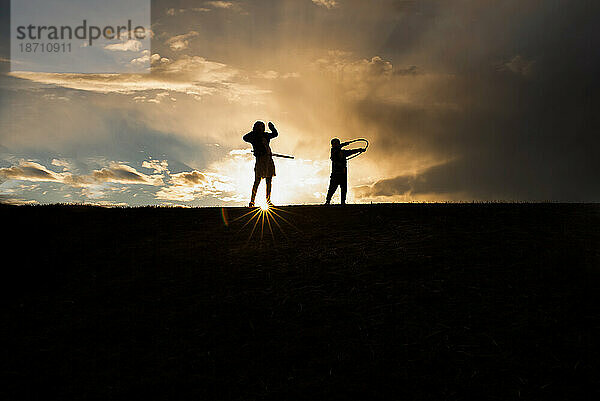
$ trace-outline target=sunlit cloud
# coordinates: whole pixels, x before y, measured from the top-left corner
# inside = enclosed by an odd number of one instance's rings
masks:
[[[71,168],[72,166],[72,165],[69,161],[65,160],[57,159],[53,159],[51,162],[52,165],[55,166],[59,167],[63,167],[63,171],[65,171]]]
[[[165,14],[169,16],[174,16],[188,12],[193,12],[204,13],[209,12],[216,9],[227,9],[231,10],[236,9],[240,9],[239,4],[229,1],[206,1],[203,3],[204,7],[200,7],[180,8],[178,9],[174,8],[170,8],[166,9]]]
[[[52,93],[47,93],[43,95],[43,98],[48,100],[49,101],[63,101],[67,102],[72,100],[65,96],[57,96],[56,94]]]
[[[224,9],[231,8],[234,4],[234,3],[229,1],[207,1],[206,4],[216,8],[226,8]]]
[[[229,178],[221,174],[196,171],[192,171],[172,174],[171,173],[169,185],[160,189],[156,194],[156,198],[162,200],[189,202],[207,196],[217,196],[235,191],[235,187],[231,183]]]
[[[56,182],[62,182],[66,176],[49,170],[44,166],[38,163],[30,161],[22,161],[19,165],[6,168],[0,168],[0,179],[11,180],[16,180]]]
[[[125,202],[120,202],[104,201],[100,201],[94,202],[86,201],[88,202],[83,202],[82,205],[91,206],[97,206],[110,208],[115,207],[123,207],[130,206]]]
[[[256,76],[257,74],[257,77],[265,79],[275,79],[279,77],[279,73],[277,71],[271,70],[270,70],[263,72],[257,71]]]
[[[337,1],[335,0],[312,0],[313,3],[319,6],[326,7],[324,8],[331,9],[336,7],[339,5]]]
[[[172,61],[157,54],[150,56],[146,54],[142,57],[151,57],[155,65],[151,74],[74,74],[52,73],[22,72],[10,72],[12,76],[41,83],[79,90],[103,93],[118,93],[125,94],[142,91],[161,90],[172,91],[197,96],[220,94],[233,99],[245,96],[266,94],[268,90],[261,89],[246,83],[243,73],[239,70],[222,63],[210,61],[198,56],[183,56],[177,60]]]
[[[121,43],[110,44],[105,46],[104,49],[111,51],[119,51],[128,52],[126,51],[135,52],[139,52],[142,48],[142,43],[137,40],[131,39]]]
[[[95,181],[100,182],[109,182],[126,184],[128,183],[133,184],[162,185],[162,175],[155,175],[151,176],[143,174],[129,165],[112,162],[109,167],[106,167],[99,170],[94,170],[90,177]]]
[[[187,32],[189,33],[174,36],[168,39],[165,43],[174,51],[179,51],[188,48],[189,44],[189,39],[199,35],[196,31]]]
[[[123,163],[111,162],[109,166],[97,170],[93,170],[90,174],[84,175],[79,175],[66,171],[59,173],[50,170],[41,164],[33,161],[22,161],[17,165],[5,168],[0,168],[0,179],[5,180],[19,180],[37,182],[52,182],[61,183],[76,187],[80,187],[105,183],[135,184],[154,185],[162,185],[163,174],[147,175],[138,171],[134,168]],[[69,167],[69,163],[54,159],[52,164],[57,166]]]
[[[142,166],[142,167],[146,168],[151,169],[153,170],[155,174],[160,174],[166,172],[168,172],[168,162],[165,160],[151,160],[149,161],[143,161]]]

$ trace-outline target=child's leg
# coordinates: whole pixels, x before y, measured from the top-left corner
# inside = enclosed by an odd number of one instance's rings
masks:
[[[266,186],[266,199],[267,203],[271,203],[271,191],[272,181],[272,177],[267,177],[265,178]]]
[[[255,178],[254,183],[252,188],[251,201],[252,205],[255,201],[256,195],[258,187],[262,178],[257,175],[255,175]]]
[[[345,175],[342,177],[340,177],[340,181],[339,183],[341,190],[341,204],[345,204],[346,203],[347,185],[347,176]]]
[[[326,204],[329,204],[333,195],[334,194],[336,190],[338,185],[336,177],[333,174],[330,178],[330,181],[327,195],[326,200]]]

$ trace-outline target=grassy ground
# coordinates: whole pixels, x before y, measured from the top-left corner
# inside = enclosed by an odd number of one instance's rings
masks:
[[[569,204],[411,204],[403,205],[361,205],[342,207],[301,206],[280,208],[276,223],[254,226],[244,208],[226,208],[227,226],[219,209],[173,209],[157,208],[111,209],[66,206],[0,207],[2,226],[2,355],[0,366],[5,383],[0,389],[1,399],[143,399],[159,400],[410,399],[428,400],[597,399],[600,394],[600,206]]]

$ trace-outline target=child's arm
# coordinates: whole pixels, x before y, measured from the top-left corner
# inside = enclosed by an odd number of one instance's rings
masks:
[[[243,136],[243,140],[247,142],[252,143],[253,137],[253,132],[249,132]]]
[[[357,153],[361,153],[365,151],[365,149],[364,148],[360,148],[358,149],[342,150],[343,153],[345,157],[347,157]]]
[[[276,128],[275,127],[271,121],[270,123],[269,121],[268,126],[271,131],[271,133],[266,133],[268,134],[270,138],[274,138],[278,136],[278,132]]]

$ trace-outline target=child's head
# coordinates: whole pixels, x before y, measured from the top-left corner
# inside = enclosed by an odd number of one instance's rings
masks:
[[[341,143],[339,139],[338,138],[334,138],[332,139],[331,140],[331,144],[332,148],[335,148],[340,147]]]
[[[265,126],[264,122],[260,121],[256,121],[254,124],[253,129],[254,132],[264,133],[265,131]]]

